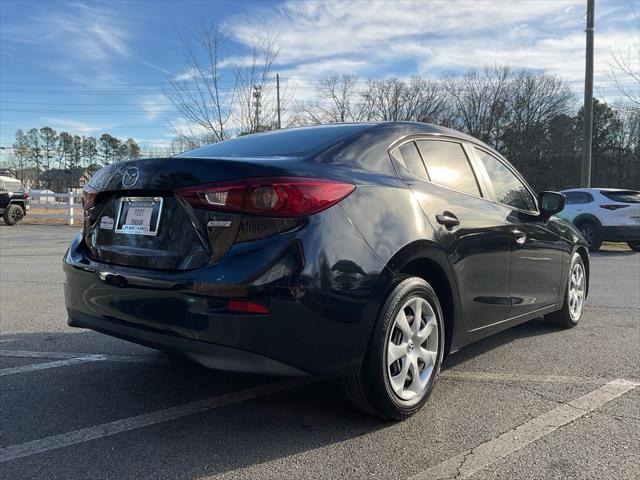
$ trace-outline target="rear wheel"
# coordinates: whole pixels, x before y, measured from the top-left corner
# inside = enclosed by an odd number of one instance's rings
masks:
[[[577,325],[581,317],[586,297],[586,270],[582,258],[579,253],[574,253],[572,260],[562,309],[546,315],[545,318],[549,323],[562,328],[571,328]]]
[[[349,398],[354,405],[365,412],[388,419],[399,420],[405,419],[420,409],[427,399],[437,378],[442,362],[444,346],[444,332],[441,307],[433,288],[421,278],[411,277],[398,284],[390,294],[382,309],[373,333],[367,354],[360,373],[344,379],[345,389]]]
[[[627,242],[628,245],[630,249],[637,252],[640,251],[640,241],[636,241],[634,242]]]
[[[4,221],[7,225],[12,226],[18,224],[24,217],[24,212],[21,206],[14,204],[9,204],[4,211],[3,216]]]
[[[600,246],[601,248],[602,241],[599,230],[596,224],[590,221],[583,221],[578,227],[583,236],[586,241],[590,251],[594,252],[599,250]]]

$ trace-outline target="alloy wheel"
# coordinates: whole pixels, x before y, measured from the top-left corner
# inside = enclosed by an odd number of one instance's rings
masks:
[[[570,276],[568,293],[569,309],[570,316],[574,320],[578,320],[580,317],[584,303],[585,293],[585,274],[583,266],[577,262],[573,265]]]
[[[438,322],[434,309],[427,300],[415,296],[407,301],[396,316],[387,344],[386,358],[388,379],[392,389],[397,396],[403,401],[419,400],[426,389],[432,376],[437,362],[439,342]]]

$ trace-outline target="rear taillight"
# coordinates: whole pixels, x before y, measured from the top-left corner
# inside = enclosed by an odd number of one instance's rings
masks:
[[[85,186],[82,192],[82,206],[84,210],[87,210],[94,206],[96,197],[99,192],[95,189],[89,186]]]
[[[251,180],[241,180],[180,189],[176,193],[193,206],[197,208],[274,217],[285,217],[289,218],[307,216],[325,210],[340,201],[353,192],[356,186],[347,183],[321,179],[294,177],[262,177]]]
[[[600,208],[603,208],[609,210],[615,210],[625,208],[629,206],[629,205],[610,204],[606,204],[604,205],[600,205]]]
[[[30,194],[29,192],[25,192],[24,195],[24,199],[28,199],[30,198]]]

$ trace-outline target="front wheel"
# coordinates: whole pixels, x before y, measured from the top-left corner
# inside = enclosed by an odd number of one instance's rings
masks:
[[[442,312],[437,296],[431,286],[421,278],[411,276],[398,284],[389,295],[379,315],[361,371],[358,375],[345,378],[344,383],[347,396],[356,407],[367,413],[391,420],[403,420],[419,410],[426,401],[438,376],[444,353],[444,332]]]
[[[546,315],[545,319],[550,323],[561,328],[571,328],[577,325],[581,318],[586,297],[587,291],[587,281],[585,265],[580,254],[576,252],[573,256],[569,273],[569,277],[566,285],[564,301],[562,309]]]
[[[635,241],[633,242],[627,242],[628,245],[631,250],[638,252],[640,251],[640,241]]]
[[[4,221],[6,225],[13,226],[17,224],[22,220],[24,216],[24,212],[21,206],[14,204],[9,204],[4,211],[3,216]]]

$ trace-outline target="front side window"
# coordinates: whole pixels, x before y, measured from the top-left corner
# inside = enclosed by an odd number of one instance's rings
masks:
[[[436,140],[421,140],[416,142],[425,164],[431,182],[466,193],[473,195],[480,196],[480,191],[473,171],[461,144],[453,142]]]
[[[4,180],[3,190],[6,190],[10,192],[20,192],[24,190],[24,189],[20,181],[16,180],[6,180],[5,182]]]
[[[526,187],[508,167],[492,155],[484,151],[474,147],[479,157],[487,172],[489,178],[493,185],[498,202],[521,210],[532,211],[536,211],[535,202],[530,192]]]

